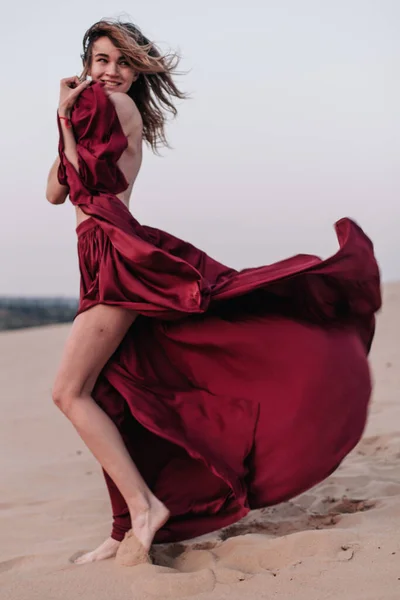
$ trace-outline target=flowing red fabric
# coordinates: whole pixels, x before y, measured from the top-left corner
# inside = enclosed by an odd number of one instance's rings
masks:
[[[304,254],[270,265],[238,271],[216,262],[199,249],[163,231],[140,225],[116,195],[128,186],[116,163],[128,145],[115,110],[100,84],[93,84],[81,94],[71,117],[79,158],[79,174],[66,159],[61,135],[59,181],[69,186],[71,201],[91,217],[78,228],[78,250],[82,277],[79,314],[99,303],[132,309],[140,315],[101,373],[92,396],[117,425],[131,455],[151,489],[171,511],[170,521],[157,533],[156,542],[187,539],[227,525],[243,517],[250,509],[276,504],[297,495],[328,476],[360,439],[365,425],[371,386],[367,357],[374,330],[374,313],[381,307],[379,273],[370,241],[356,224],[347,218],[335,223],[340,249],[327,260]],[[105,473],[113,509],[113,538],[120,540],[130,527],[127,505],[112,480]]]

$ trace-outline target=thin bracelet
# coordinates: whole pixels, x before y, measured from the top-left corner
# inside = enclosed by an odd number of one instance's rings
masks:
[[[65,120],[66,122],[66,128],[71,128],[71,119],[67,117],[64,117],[59,115],[59,119],[61,120]]]

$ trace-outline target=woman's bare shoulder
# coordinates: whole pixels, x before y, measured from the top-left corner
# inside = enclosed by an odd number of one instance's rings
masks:
[[[142,126],[142,120],[141,115],[134,101],[127,94],[116,92],[109,96],[110,101],[112,102],[116,110],[118,118],[125,133],[128,134]]]

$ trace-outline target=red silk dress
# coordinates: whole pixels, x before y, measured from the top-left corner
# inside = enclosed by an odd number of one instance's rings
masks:
[[[371,385],[367,356],[374,332],[374,313],[381,307],[379,273],[370,240],[354,222],[345,218],[335,224],[340,250],[326,261],[310,255],[299,255],[271,265],[237,271],[219,263],[192,245],[158,229],[140,225],[116,195],[127,188],[127,183],[116,163],[128,145],[113,105],[99,83],[89,86],[79,97],[71,118],[79,157],[79,174],[65,158],[61,135],[59,181],[70,188],[70,200],[92,218],[78,226],[78,251],[81,276],[80,314],[99,303],[131,309],[140,314],[123,341],[102,371],[93,392],[94,399],[115,422],[132,457],[150,488],[171,511],[171,518],[157,534],[156,543],[186,539],[226,526],[245,516],[249,510],[285,501],[310,488],[331,474],[360,439],[366,422]],[[120,491],[105,473],[113,510],[113,539],[121,540],[130,526],[129,512]]]

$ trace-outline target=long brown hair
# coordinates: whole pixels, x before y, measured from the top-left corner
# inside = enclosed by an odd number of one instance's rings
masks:
[[[108,37],[125,58],[132,69],[140,74],[127,93],[135,102],[141,114],[143,122],[143,137],[155,153],[160,145],[168,146],[165,129],[168,113],[177,116],[177,110],[173,102],[173,98],[184,99],[188,96],[180,91],[175,84],[172,77],[179,62],[179,57],[176,53],[162,54],[155,44],[146,38],[137,26],[128,22],[121,22],[117,20],[102,19],[90,27],[86,32],[83,39],[83,52],[82,56],[83,66],[82,78],[89,73],[92,59],[93,43],[102,36]]]

